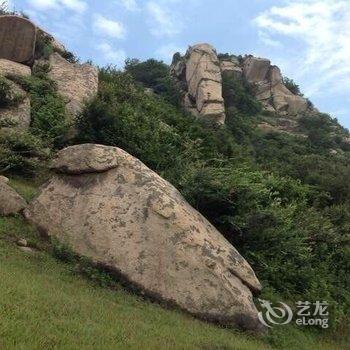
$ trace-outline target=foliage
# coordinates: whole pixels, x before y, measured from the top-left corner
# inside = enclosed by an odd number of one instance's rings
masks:
[[[30,176],[34,175],[44,164],[44,162],[48,155],[45,152],[41,139],[25,131],[18,131],[0,130],[0,172],[6,172]]]
[[[293,94],[298,95],[302,95],[299,87],[294,81],[294,80],[287,77],[283,77],[283,80],[284,84]]]
[[[10,82],[6,79],[4,77],[0,76],[0,108],[4,108],[18,105],[18,103],[24,98],[19,94],[15,93],[15,92],[11,86]]]
[[[69,62],[74,64],[79,62],[79,58],[73,53],[70,51],[65,51],[60,55]]]
[[[157,94],[162,95],[163,98],[172,104],[178,107],[180,106],[181,100],[182,95],[179,89],[174,80],[170,76],[169,68],[164,62],[152,59],[142,62],[136,59],[127,59],[125,66],[125,70],[138,82],[142,83],[144,87],[150,88]]]
[[[28,77],[16,77],[17,83],[21,84],[24,89],[29,93],[31,100],[31,132],[42,139],[46,146],[56,148],[62,147],[65,143],[67,133],[70,127],[70,121],[65,108],[65,101],[58,95],[55,83],[50,79],[47,74],[49,66],[44,64],[45,65],[37,65],[34,70],[32,76]]]

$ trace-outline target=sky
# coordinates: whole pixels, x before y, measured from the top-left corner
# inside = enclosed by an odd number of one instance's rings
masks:
[[[90,60],[100,66],[112,64],[122,68],[126,58],[138,58],[142,60],[156,58],[170,64],[173,53],[177,51],[184,53],[189,45],[204,42],[210,43],[217,49],[218,53],[249,54],[270,59],[272,63],[280,67],[283,74],[297,82],[305,96],[309,98],[320,111],[328,113],[337,118],[344,127],[350,128],[350,0],[168,0],[8,0],[9,8],[27,13],[32,20],[52,34],[83,61]]]

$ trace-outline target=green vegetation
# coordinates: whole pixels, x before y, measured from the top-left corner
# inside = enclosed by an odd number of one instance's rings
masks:
[[[294,80],[287,77],[283,77],[283,81],[286,87],[294,94],[298,95],[302,95],[299,87],[294,81]]]
[[[53,151],[64,146],[67,142],[66,137],[70,127],[70,120],[66,113],[64,99],[57,94],[54,82],[49,79],[47,74],[49,67],[45,65],[35,67],[32,76],[28,77],[11,76],[10,78],[28,92],[31,102],[31,124],[28,131],[20,131],[0,130],[0,172],[5,172],[16,175],[35,176],[42,170],[45,170],[46,163]],[[4,91],[6,97],[7,86],[5,86]]]
[[[10,82],[6,79],[4,77],[0,76],[0,108],[4,108],[8,107],[15,106],[21,101],[22,97],[21,95],[15,93],[12,88]]]

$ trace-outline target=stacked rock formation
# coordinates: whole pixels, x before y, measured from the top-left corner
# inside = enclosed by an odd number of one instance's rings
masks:
[[[67,50],[52,36],[36,26],[30,21],[19,16],[11,15],[7,16],[0,16],[0,76],[8,90],[8,95],[13,98],[13,103],[9,103],[0,105],[0,129],[6,127],[14,127],[20,129],[27,129],[30,125],[30,117],[31,113],[29,96],[19,85],[15,83],[17,76],[24,77],[31,75],[31,68],[37,64],[46,63],[50,65],[49,77],[55,82],[58,88],[58,93],[62,95],[66,102],[68,114],[73,118],[81,111],[84,102],[97,94],[98,84],[98,72],[96,68],[87,64],[74,64],[69,62],[62,57]],[[40,48],[45,45],[49,45],[54,52],[48,59],[44,59],[41,55]]]
[[[277,66],[273,66],[269,60],[261,58],[258,58],[251,56],[245,58],[243,65],[243,74],[246,80],[255,86],[255,94],[258,100],[261,101],[266,110],[277,112],[281,115],[294,115],[305,112],[308,108],[308,103],[306,99],[301,96],[293,94],[284,84],[281,72]]]
[[[240,60],[234,56],[224,55],[219,59],[215,50],[210,44],[200,44],[190,47],[184,57],[175,53],[171,67],[171,74],[179,83],[179,85],[184,92],[183,104],[186,109],[198,117],[211,119],[218,123],[224,123],[225,119],[225,113],[224,102],[222,96],[222,78],[227,78],[244,79],[252,86],[256,97],[262,104],[265,109],[272,112],[276,112],[280,115],[296,115],[307,111],[309,107],[307,101],[304,97],[294,94],[285,86],[280,70],[277,66],[273,66],[269,60],[252,56],[248,56]],[[229,101],[224,101],[230,105]]]
[[[195,115],[204,118],[208,119],[220,124],[223,124],[225,120],[225,114],[224,101],[222,95],[222,80],[219,60],[215,50],[210,44],[199,44],[189,48],[184,58],[178,57],[173,62],[171,70],[173,75],[182,83],[186,90],[184,98],[184,106]]]
[[[99,145],[87,144],[69,147],[59,152],[52,166],[56,175],[43,186],[39,195],[29,206],[25,214],[42,232],[68,246],[77,254],[91,258],[93,262],[107,267],[151,297],[170,304],[174,304],[198,317],[230,326],[239,326],[246,329],[261,330],[256,309],[252,299],[252,291],[257,292],[262,288],[250,266],[231,244],[199,213],[189,205],[174,187],[135,158],[118,148]]]

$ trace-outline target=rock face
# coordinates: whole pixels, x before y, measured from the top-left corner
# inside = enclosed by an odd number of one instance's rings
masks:
[[[173,75],[186,87],[187,91],[185,97],[184,103],[187,109],[197,116],[215,121],[216,123],[223,124],[225,120],[225,114],[224,103],[222,95],[222,80],[219,61],[215,50],[210,44],[199,44],[189,48],[184,58],[173,62],[171,70]]]
[[[220,66],[221,72],[223,77],[227,76],[228,77],[233,77],[237,79],[241,79],[242,78],[243,70],[240,66],[239,61],[235,59],[222,59],[224,60],[220,60]]]
[[[306,99],[301,96],[293,94],[284,84],[280,69],[276,66],[272,66],[269,60],[261,58],[257,58],[252,56],[247,56],[243,64],[243,74],[246,80],[255,86],[256,98],[261,101],[265,109],[274,112],[276,112],[282,115],[294,115],[308,111],[308,103]]]
[[[36,40],[36,28],[34,24],[27,19],[17,16],[0,16],[0,57],[14,62],[30,64],[33,60]]]
[[[7,77],[10,76],[17,76],[26,77],[31,75],[31,68],[25,65],[10,61],[6,59],[0,59],[0,75]]]
[[[97,68],[89,64],[73,64],[67,61],[56,52],[49,57],[50,68],[49,77],[57,83],[58,93],[64,97],[67,103],[67,112],[74,116],[76,116],[82,109],[84,101],[91,99],[97,94],[98,88],[98,73]]]
[[[25,208],[27,204],[25,200],[13,189],[7,184],[8,180],[4,177],[0,177],[0,215],[6,216],[19,213]]]
[[[59,152],[53,164],[53,168],[57,174],[43,186],[40,195],[30,204],[25,216],[37,225],[41,231],[67,245],[80,255],[89,257],[95,262],[111,269],[147,294],[161,301],[176,305],[196,316],[230,326],[237,326],[254,330],[261,329],[252,297],[251,291],[259,291],[261,286],[250,266],[227,240],[201,215],[189,205],[175,188],[135,158],[118,148],[88,144],[69,147]]]

